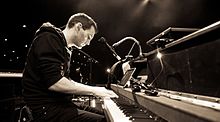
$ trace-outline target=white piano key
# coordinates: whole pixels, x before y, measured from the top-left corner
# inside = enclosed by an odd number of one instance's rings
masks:
[[[104,101],[104,106],[103,106],[108,115],[109,118],[111,122],[131,122],[131,119],[130,121],[128,116],[127,118],[126,116],[119,108],[114,101],[113,102],[110,98],[106,98],[102,101]]]

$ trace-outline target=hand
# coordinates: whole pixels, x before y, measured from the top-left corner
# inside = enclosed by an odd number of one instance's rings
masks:
[[[111,90],[109,90],[104,87],[94,87],[94,96],[100,97],[103,98],[107,97],[112,98],[118,98],[118,95],[116,94]]]

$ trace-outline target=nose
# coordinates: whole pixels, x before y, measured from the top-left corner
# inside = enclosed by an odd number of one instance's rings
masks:
[[[86,45],[90,45],[90,43],[93,37],[92,35],[88,35],[87,38],[87,40]]]
[[[88,40],[86,43],[86,45],[90,45],[90,41],[92,40]]]

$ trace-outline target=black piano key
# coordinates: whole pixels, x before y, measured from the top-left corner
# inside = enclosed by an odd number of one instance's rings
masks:
[[[130,118],[131,121],[132,119],[132,122],[165,122],[167,121],[162,118],[153,113],[145,108],[140,106],[141,105],[138,105],[132,101],[131,101],[125,97],[121,96],[118,97],[120,98],[112,98],[112,100],[116,103],[119,108],[126,116]]]

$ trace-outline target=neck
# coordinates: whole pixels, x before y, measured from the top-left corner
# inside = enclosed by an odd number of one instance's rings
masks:
[[[67,42],[67,47],[71,47],[72,45],[70,42],[70,38],[71,40],[70,36],[67,31],[66,28],[62,31]]]
[[[79,49],[81,49],[81,47],[79,47],[75,44],[74,43],[74,42],[70,40],[73,40],[71,35],[69,35],[68,30],[66,28],[62,31],[64,35],[67,42],[67,47],[72,47],[73,46]]]

